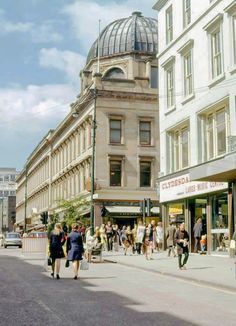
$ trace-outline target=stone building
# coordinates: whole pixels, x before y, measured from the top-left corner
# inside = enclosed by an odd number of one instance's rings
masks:
[[[95,225],[102,223],[101,208],[105,206],[108,218],[119,224],[128,223],[132,224],[141,216],[139,202],[145,198],[151,198],[157,206],[155,189],[157,173],[159,169],[159,137],[157,87],[157,23],[155,19],[143,17],[140,12],[134,12],[130,17],[117,20],[108,25],[100,34],[100,41],[96,40],[89,51],[86,65],[81,72],[81,93],[71,106],[71,111],[55,130],[51,130],[39,144],[27,160],[25,167],[18,179],[17,202],[17,223],[23,224],[26,217],[29,225],[39,223],[39,214],[44,211],[57,211],[57,200],[64,198],[69,199],[79,196],[84,196],[90,198],[93,148],[93,122],[96,114],[96,130],[94,164],[95,186],[94,200],[95,204]],[[158,207],[152,207],[152,215],[158,218]],[[27,178],[27,196],[24,195]],[[27,197],[27,205],[24,204]]]
[[[164,223],[167,225],[174,215],[179,222],[184,221],[191,235],[191,241],[193,245],[193,226],[197,218],[201,217],[203,221],[204,231],[207,235],[207,245],[208,251],[226,252],[229,248],[229,240],[233,232],[236,201],[236,162],[236,100],[235,76],[236,68],[236,2],[231,0],[203,0],[200,7],[197,0],[176,1],[172,0],[158,0],[154,7],[158,11],[159,51],[157,56],[160,68],[159,72],[160,144],[160,199]]]

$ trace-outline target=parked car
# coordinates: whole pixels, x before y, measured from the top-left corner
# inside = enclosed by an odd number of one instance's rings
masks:
[[[4,243],[4,235],[2,234],[0,234],[0,247],[3,247]]]
[[[41,231],[34,231],[30,232],[27,236],[27,237],[32,238],[47,238],[47,232]]]
[[[4,248],[7,248],[9,246],[19,246],[17,247],[22,248],[22,242],[20,234],[15,232],[11,232],[7,233],[4,239]]]

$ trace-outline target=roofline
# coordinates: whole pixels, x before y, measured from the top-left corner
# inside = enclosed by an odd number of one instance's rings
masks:
[[[152,9],[159,11],[162,9],[169,0],[158,0],[154,6],[153,5]]]

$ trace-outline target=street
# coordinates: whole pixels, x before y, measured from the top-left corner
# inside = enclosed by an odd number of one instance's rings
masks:
[[[178,325],[182,326],[189,325],[235,325],[236,315],[235,308],[236,292],[209,287],[207,285],[195,284],[189,281],[161,275],[113,263],[90,264],[90,271],[81,271],[79,280],[72,280],[72,267],[64,269],[64,260],[62,260],[61,280],[52,279],[49,272],[44,271],[42,257],[38,256],[24,257],[18,249],[11,248],[7,249],[0,249],[0,278],[1,286],[0,325],[80,325],[128,325],[132,323],[136,325]]]

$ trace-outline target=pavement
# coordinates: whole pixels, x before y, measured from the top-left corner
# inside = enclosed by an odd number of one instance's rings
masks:
[[[236,291],[236,259],[223,255],[213,256],[215,255],[210,255],[190,254],[186,270],[178,270],[178,258],[168,257],[166,252],[156,253],[152,255],[153,260],[146,260],[144,256],[135,254],[133,255],[125,255],[121,252],[104,252],[103,257],[105,260],[129,267],[137,268],[137,269],[150,272],[164,275],[176,278],[183,279],[197,283],[204,284],[210,286],[233,291]]]

